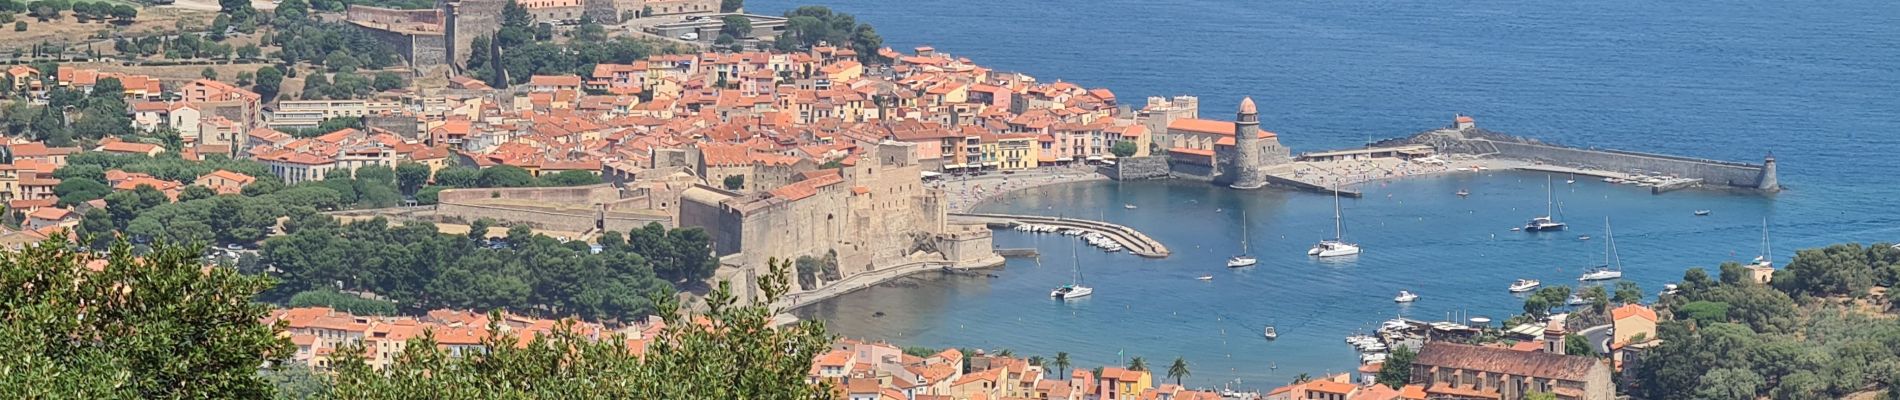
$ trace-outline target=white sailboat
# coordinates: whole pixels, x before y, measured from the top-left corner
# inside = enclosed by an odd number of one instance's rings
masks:
[[[1771,243],[1768,234],[1768,226],[1766,218],[1764,216],[1762,224],[1761,253],[1755,257],[1752,264],[1764,268],[1773,268]]]
[[[1605,261],[1603,265],[1588,270],[1580,277],[1578,281],[1591,281],[1621,279],[1622,275],[1620,260],[1615,253],[1614,238],[1610,226],[1609,218],[1606,217],[1605,233],[1606,239]]]
[[[1309,256],[1328,257],[1355,255],[1361,253],[1361,248],[1355,244],[1343,241],[1343,219],[1338,192],[1335,188],[1335,238],[1328,240],[1323,240],[1308,251]]]
[[[1554,192],[1550,183],[1550,178],[1547,174],[1547,210],[1546,215],[1533,218],[1522,229],[1528,232],[1553,231],[1559,231],[1565,229],[1567,225],[1563,222],[1558,221],[1554,219],[1555,214],[1554,209]]]
[[[1249,240],[1248,229],[1249,224],[1244,210],[1242,210],[1241,217],[1241,222],[1243,229],[1243,236],[1241,242],[1241,250],[1240,254],[1233,256],[1227,261],[1226,266],[1230,268],[1235,268],[1251,266],[1257,264],[1257,258],[1250,255],[1248,251],[1248,244]]]
[[[1079,265],[1079,257],[1075,256],[1074,244],[1071,243],[1072,258],[1074,261],[1074,275],[1072,283],[1058,288],[1052,291],[1051,297],[1060,300],[1066,300],[1089,296],[1093,293],[1093,289],[1082,284],[1082,276]]]

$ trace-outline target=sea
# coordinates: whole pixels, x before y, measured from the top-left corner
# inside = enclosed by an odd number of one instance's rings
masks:
[[[1785,266],[1797,250],[1844,242],[1900,241],[1900,26],[1900,2],[1595,1],[1591,2],[1245,1],[751,0],[748,11],[773,15],[806,4],[825,5],[872,24],[892,48],[930,46],[989,67],[1113,90],[1119,102],[1139,108],[1148,96],[1198,95],[1203,117],[1226,119],[1244,95],[1258,102],[1262,124],[1296,152],[1345,148],[1447,125],[1456,113],[1473,115],[1480,127],[1550,142],[1759,163],[1769,153],[1777,158],[1785,191],[1770,195],[1692,189],[1660,195],[1582,177],[1501,171],[1447,175],[1363,184],[1364,198],[1342,200],[1344,234],[1366,250],[1354,260],[1309,259],[1303,250],[1334,233],[1332,196],[1273,190],[1240,192],[1196,182],[1089,182],[1031,189],[988,201],[978,211],[1092,217],[1134,227],[1162,241],[1175,252],[1164,260],[1101,252],[1066,236],[997,231],[997,247],[1035,247],[1043,253],[976,276],[927,274],[901,279],[799,310],[799,316],[824,320],[833,333],[911,346],[1007,349],[1021,356],[1069,353],[1080,369],[1143,358],[1160,372],[1178,356],[1190,362],[1189,387],[1268,389],[1299,375],[1353,370],[1358,358],[1342,339],[1398,316],[1427,320],[1503,319],[1521,310],[1521,300],[1504,289],[1518,277],[1574,287],[1583,268],[1604,263],[1610,224],[1625,277],[1652,295],[1687,270],[1760,255],[1765,220],[1775,261]],[[1570,231],[1535,234],[1509,231],[1545,209],[1547,178]],[[1096,294],[1070,303],[1051,301],[1047,291],[1075,279],[1077,269]],[[1223,260],[1239,251],[1244,226],[1259,266],[1225,269]],[[1400,289],[1422,298],[1406,306],[1391,301]],[[1267,324],[1279,328],[1278,341],[1261,338]]]

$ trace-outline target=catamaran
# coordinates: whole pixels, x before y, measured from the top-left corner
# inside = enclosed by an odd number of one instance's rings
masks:
[[[1072,283],[1058,288],[1052,291],[1051,296],[1056,299],[1063,300],[1085,297],[1092,294],[1093,289],[1082,284],[1082,276],[1079,266],[1079,257],[1075,256],[1074,243],[1071,244],[1072,259],[1074,259],[1074,275]]]
[[[1546,215],[1533,218],[1524,226],[1523,230],[1528,232],[1551,231],[1559,231],[1566,228],[1566,223],[1554,220],[1554,192],[1550,184],[1550,177],[1547,175],[1547,210]]]
[[[1419,298],[1417,295],[1409,291],[1401,290],[1398,295],[1394,298],[1395,302],[1400,303],[1407,303],[1415,301]]]
[[[1588,270],[1578,279],[1581,281],[1591,281],[1620,279],[1622,275],[1620,258],[1616,256],[1613,236],[1608,217],[1606,217],[1605,233],[1606,239],[1605,261],[1603,265]]]
[[[1536,289],[1541,286],[1541,282],[1537,280],[1527,279],[1518,279],[1507,289],[1512,293],[1519,293],[1528,292]]]
[[[1226,264],[1230,268],[1235,268],[1251,266],[1257,264],[1257,258],[1248,254],[1248,224],[1244,209],[1241,214],[1241,222],[1243,229],[1243,237],[1241,241],[1241,246],[1242,250],[1240,254],[1230,257]]]
[[[1361,248],[1355,244],[1343,241],[1343,217],[1341,211],[1338,191],[1335,188],[1335,238],[1328,240],[1323,240],[1308,251],[1309,256],[1328,257],[1355,255],[1361,253]]]

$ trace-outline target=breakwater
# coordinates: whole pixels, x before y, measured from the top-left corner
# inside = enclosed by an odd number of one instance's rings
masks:
[[[1440,154],[1459,154],[1520,160],[1572,168],[1618,172],[1642,176],[1665,176],[1698,181],[1702,184],[1773,192],[1780,190],[1774,157],[1770,155],[1760,164],[1705,159],[1621,150],[1573,147],[1550,144],[1488,131],[1469,126],[1436,130],[1406,138],[1394,139],[1374,144],[1380,146],[1419,144],[1431,145]]]

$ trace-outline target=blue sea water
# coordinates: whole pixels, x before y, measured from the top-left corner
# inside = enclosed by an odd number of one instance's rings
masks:
[[[1456,175],[1368,185],[1366,199],[1346,201],[1348,236],[1368,247],[1365,255],[1350,263],[1313,263],[1301,251],[1331,229],[1330,197],[1274,191],[1238,192],[1192,183],[1077,184],[1039,189],[987,204],[983,210],[1097,216],[1148,232],[1175,250],[1175,256],[1154,261],[1080,248],[1083,268],[1098,291],[1094,298],[1068,305],[1049,302],[1046,291],[1069,277],[1068,238],[998,232],[998,246],[1042,248],[1042,263],[1014,260],[992,278],[918,277],[875,288],[800,312],[829,321],[834,332],[913,345],[1009,348],[1023,354],[1071,353],[1083,367],[1119,362],[1118,350],[1163,365],[1180,355],[1195,365],[1190,387],[1240,380],[1243,387],[1270,388],[1300,373],[1346,370],[1355,364],[1341,337],[1397,314],[1438,320],[1450,312],[1503,317],[1520,305],[1502,287],[1519,276],[1572,285],[1580,267],[1601,259],[1603,217],[1612,216],[1628,277],[1653,292],[1688,268],[1753,257],[1763,217],[1769,218],[1778,260],[1784,264],[1796,248],[1900,239],[1900,64],[1900,2],[1597,2],[1211,1],[897,1],[835,0],[818,2],[875,25],[888,44],[903,49],[926,44],[988,66],[1113,90],[1122,102],[1138,106],[1146,96],[1199,95],[1204,117],[1225,118],[1243,95],[1260,103],[1262,125],[1297,152],[1346,147],[1444,125],[1455,112],[1476,116],[1480,127],[1556,142],[1755,162],[1771,152],[1778,158],[1785,191],[1772,197],[1696,190],[1659,195],[1584,179],[1558,188],[1572,232],[1535,236],[1505,230],[1542,211],[1544,175],[1505,173]],[[1219,264],[1237,248],[1239,209],[1247,209],[1261,266],[1229,272]],[[775,14],[812,0],[752,0],[749,10]],[[1401,288],[1424,296],[1416,305],[1398,307],[1389,300]],[[1266,343],[1257,332],[1268,322],[1282,327],[1281,340]],[[1468,200],[1450,195],[1461,187],[1475,192]],[[1713,209],[1711,217],[1692,217],[1694,209]],[[1211,272],[1212,283],[1191,279]]]

